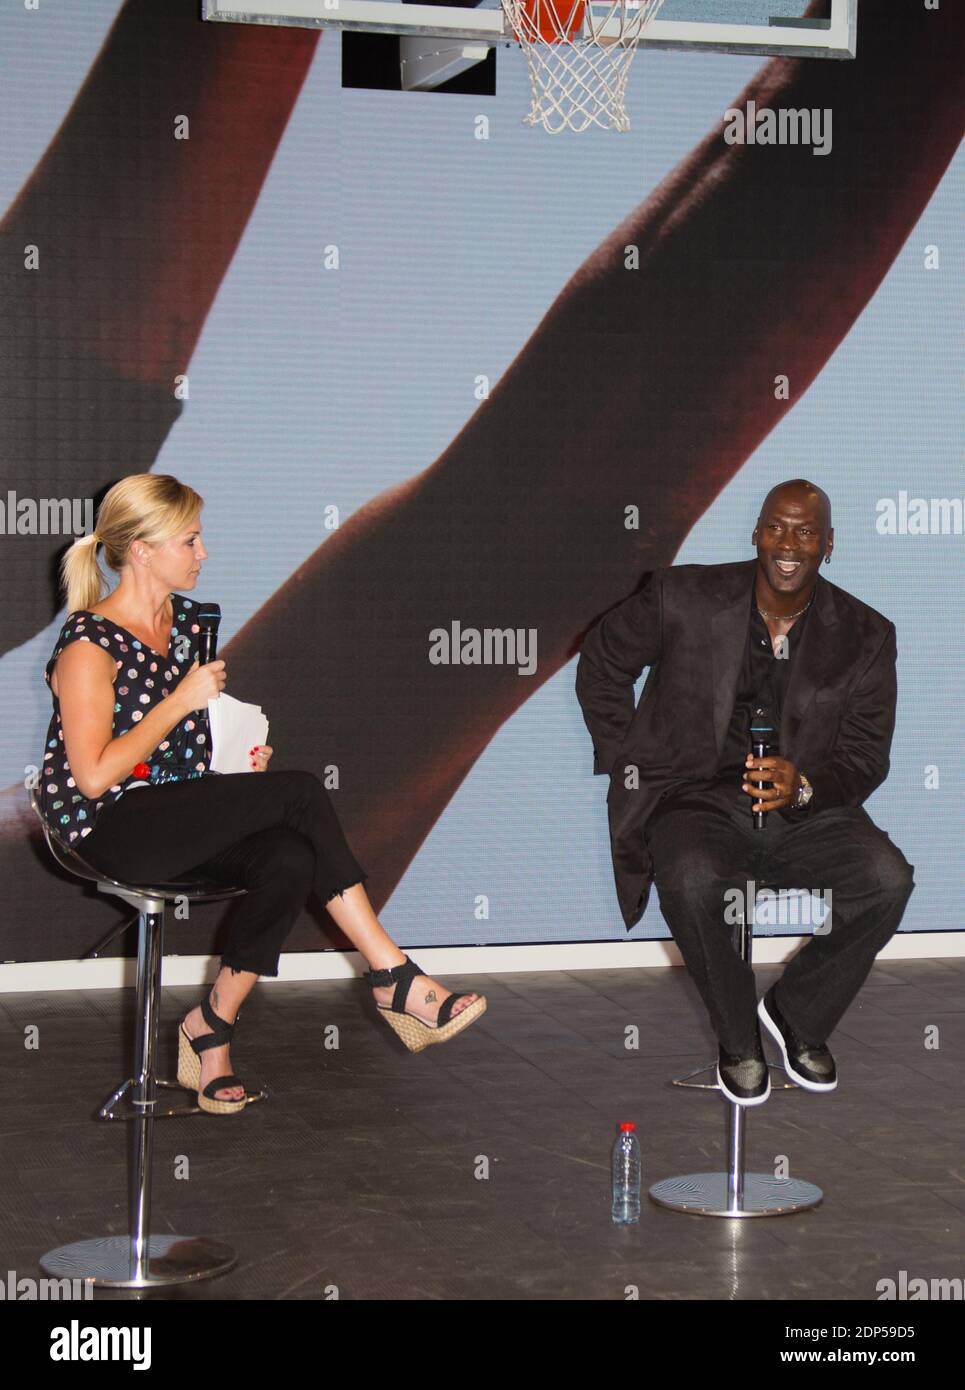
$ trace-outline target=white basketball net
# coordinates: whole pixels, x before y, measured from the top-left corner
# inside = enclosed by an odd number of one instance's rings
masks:
[[[580,133],[592,124],[624,132],[631,128],[625,107],[626,85],[638,38],[665,0],[575,0],[501,0],[502,8],[526,56],[532,92],[532,105],[524,120],[531,125],[541,124],[551,135],[567,129]]]

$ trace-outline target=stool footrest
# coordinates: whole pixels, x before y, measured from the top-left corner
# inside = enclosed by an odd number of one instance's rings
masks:
[[[716,1079],[716,1062],[711,1062],[679,1078],[672,1079],[670,1084],[677,1087],[720,1091],[719,1083],[714,1079],[708,1082],[702,1082],[692,1079],[708,1073]],[[771,1089],[800,1089],[795,1082],[788,1077],[784,1067],[779,1064],[767,1063],[768,1070],[772,1075]],[[783,1082],[773,1078],[775,1073],[780,1073],[784,1078]]]
[[[151,1103],[141,1104],[135,1098],[137,1083],[134,1078],[128,1078],[115,1089],[96,1113],[94,1118],[103,1121],[135,1119],[145,1117],[156,1119],[195,1115],[204,1113],[196,1103],[196,1092],[181,1085],[178,1081],[156,1077],[154,1086],[171,1090],[178,1090],[185,1096],[194,1097],[190,1102],[171,1103],[165,1095],[157,1095]],[[266,1086],[258,1090],[246,1092],[246,1101],[249,1105],[268,1098],[269,1094]]]

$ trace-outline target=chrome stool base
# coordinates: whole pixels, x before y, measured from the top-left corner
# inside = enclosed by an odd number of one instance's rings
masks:
[[[823,1190],[809,1182],[792,1178],[780,1179],[769,1174],[749,1173],[741,1174],[742,1188],[737,1192],[731,1191],[730,1174],[722,1172],[689,1174],[660,1180],[649,1189],[649,1196],[657,1204],[671,1209],[696,1215],[736,1218],[788,1214],[817,1205],[823,1198]]]
[[[157,1096],[151,1101],[139,1102],[132,1093],[138,1085],[136,1078],[129,1078],[116,1088],[96,1113],[95,1119],[106,1121],[113,1120],[127,1120],[147,1116],[157,1119],[179,1116],[187,1116],[206,1113],[195,1103],[165,1105],[163,1097]],[[154,1085],[192,1095],[196,1094],[176,1081],[154,1077]],[[250,1105],[270,1097],[266,1087],[256,1091],[246,1091],[246,1103]]]
[[[165,1234],[150,1236],[141,1275],[134,1273],[131,1236],[123,1235],[82,1240],[54,1249],[40,1258],[39,1265],[44,1274],[57,1278],[82,1279],[101,1287],[140,1289],[191,1282],[220,1275],[236,1265],[237,1256],[232,1247],[214,1239]]]

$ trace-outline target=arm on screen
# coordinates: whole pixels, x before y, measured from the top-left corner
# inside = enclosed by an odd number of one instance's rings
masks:
[[[758,444],[801,396],[867,304],[931,197],[961,138],[960,56],[965,5],[938,10],[864,0],[859,11],[859,57],[854,63],[779,59],[767,64],[738,99],[776,106],[831,107],[834,113],[834,152],[816,157],[807,147],[750,148],[725,144],[722,122],[600,246],[569,281],[494,389],[438,460],[424,473],[375,497],[316,550],[231,641],[231,673],[272,709],[279,765],[340,767],[339,816],[364,862],[373,865],[372,901],[384,903],[457,787],[502,723],[574,655],[588,624],[634,589],[643,573],[670,563],[687,533]],[[510,665],[432,667],[427,658],[428,632],[454,618],[479,626],[534,628],[539,638],[539,671],[527,678]],[[290,632],[298,632],[307,651],[325,652],[326,682],[292,679]],[[790,376],[790,401],[775,397],[776,374]],[[627,244],[641,248],[639,270],[624,268]],[[624,527],[629,505],[639,511],[639,530]]]
[[[200,22],[198,0],[126,0],[67,115],[32,175],[0,223],[0,276],[4,305],[0,328],[0,453],[18,462],[17,490],[34,498],[93,497],[121,475],[150,469],[182,407],[174,393],[252,212],[320,38],[305,29]],[[0,652],[19,645],[49,624],[59,607],[51,562],[64,537],[37,535],[0,548],[0,588],[18,598],[0,608]],[[39,248],[39,269],[25,274],[22,249],[29,243]],[[175,138],[177,118],[187,118],[189,138]]]

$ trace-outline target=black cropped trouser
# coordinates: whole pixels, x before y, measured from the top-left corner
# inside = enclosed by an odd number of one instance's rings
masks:
[[[830,896],[831,916],[788,963],[775,990],[776,1005],[800,1037],[813,1044],[824,1044],[865,980],[877,954],[896,931],[914,886],[913,866],[861,807],[830,808],[795,821],[768,811],[762,831],[753,827],[750,795],[722,785],[698,785],[674,792],[659,803],[646,828],[661,911],[707,1008],[719,1042],[727,1051],[747,1055],[755,1037],[757,997],[752,967],[743,962],[733,944],[734,889],[754,901],[746,885],[803,889]]]
[[[133,789],[101,808],[93,832],[77,847],[94,867],[130,883],[166,882],[197,874],[246,888],[229,920],[229,938],[221,959],[224,966],[268,976],[277,976],[280,951],[312,888],[323,902],[368,878],[348,846],[328,794],[314,772],[292,771],[208,775],[201,778]]]

